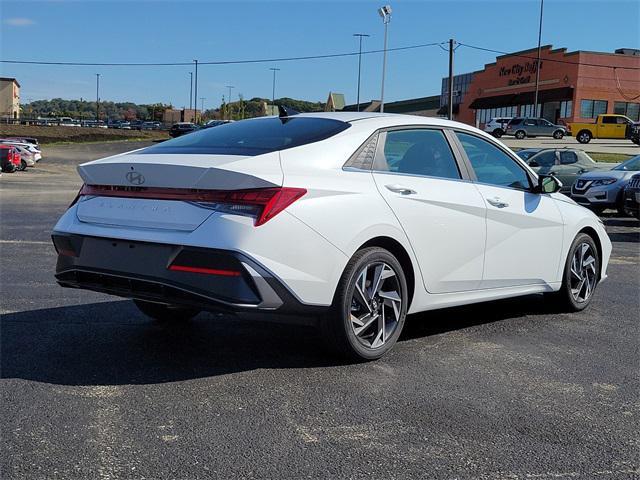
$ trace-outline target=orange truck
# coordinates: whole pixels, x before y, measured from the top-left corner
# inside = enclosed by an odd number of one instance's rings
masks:
[[[597,116],[595,123],[579,123],[577,122],[568,124],[568,131],[576,138],[578,142],[584,144],[588,143],[593,139],[630,139],[637,143],[633,138],[638,138],[633,134],[637,132],[638,125],[626,116],[617,114],[601,114]]]

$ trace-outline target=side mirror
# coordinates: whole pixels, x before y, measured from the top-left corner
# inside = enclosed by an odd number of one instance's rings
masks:
[[[546,194],[558,192],[562,186],[562,184],[555,176],[551,175],[538,175],[538,184],[536,188],[536,193]]]

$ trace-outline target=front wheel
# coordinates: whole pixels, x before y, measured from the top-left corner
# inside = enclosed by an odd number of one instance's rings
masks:
[[[406,280],[402,267],[395,257],[384,248],[370,247],[359,251],[352,257],[345,269],[338,285],[331,310],[320,322],[320,328],[327,345],[342,356],[355,360],[372,360],[380,358],[394,346],[404,326],[408,304],[408,296]]]
[[[186,321],[196,316],[200,310],[183,307],[181,307],[156,303],[134,299],[134,303],[140,311],[152,319],[163,322],[173,322]]]
[[[526,133],[524,131],[520,130],[515,133],[515,138],[520,140],[525,138],[526,137]]]
[[[597,248],[592,237],[586,234],[582,233],[575,238],[569,251],[565,266],[561,289],[555,295],[563,311],[576,312],[585,309],[591,301],[599,279],[600,261]]]
[[[498,128],[492,132],[492,135],[496,138],[500,138],[502,137],[504,133],[502,129]]]
[[[561,130],[558,130],[553,133],[553,138],[558,140],[563,138],[564,134]]]

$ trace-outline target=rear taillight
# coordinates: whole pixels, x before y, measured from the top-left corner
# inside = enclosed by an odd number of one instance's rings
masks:
[[[102,196],[187,201],[218,212],[255,217],[255,227],[264,224],[305,194],[308,190],[301,188],[282,187],[239,190],[208,190],[144,187],[135,187],[84,185],[78,196]]]

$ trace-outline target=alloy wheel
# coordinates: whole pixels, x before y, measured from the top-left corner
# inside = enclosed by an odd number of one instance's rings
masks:
[[[355,336],[360,343],[367,348],[374,349],[381,347],[392,337],[399,324],[402,308],[402,290],[397,275],[393,268],[384,262],[373,262],[366,266],[357,274],[351,302],[349,323]]]
[[[597,279],[596,263],[596,256],[590,244],[583,242],[578,245],[574,252],[571,264],[571,278],[570,283],[571,293],[575,301],[579,303],[583,303],[589,300],[595,288]]]

